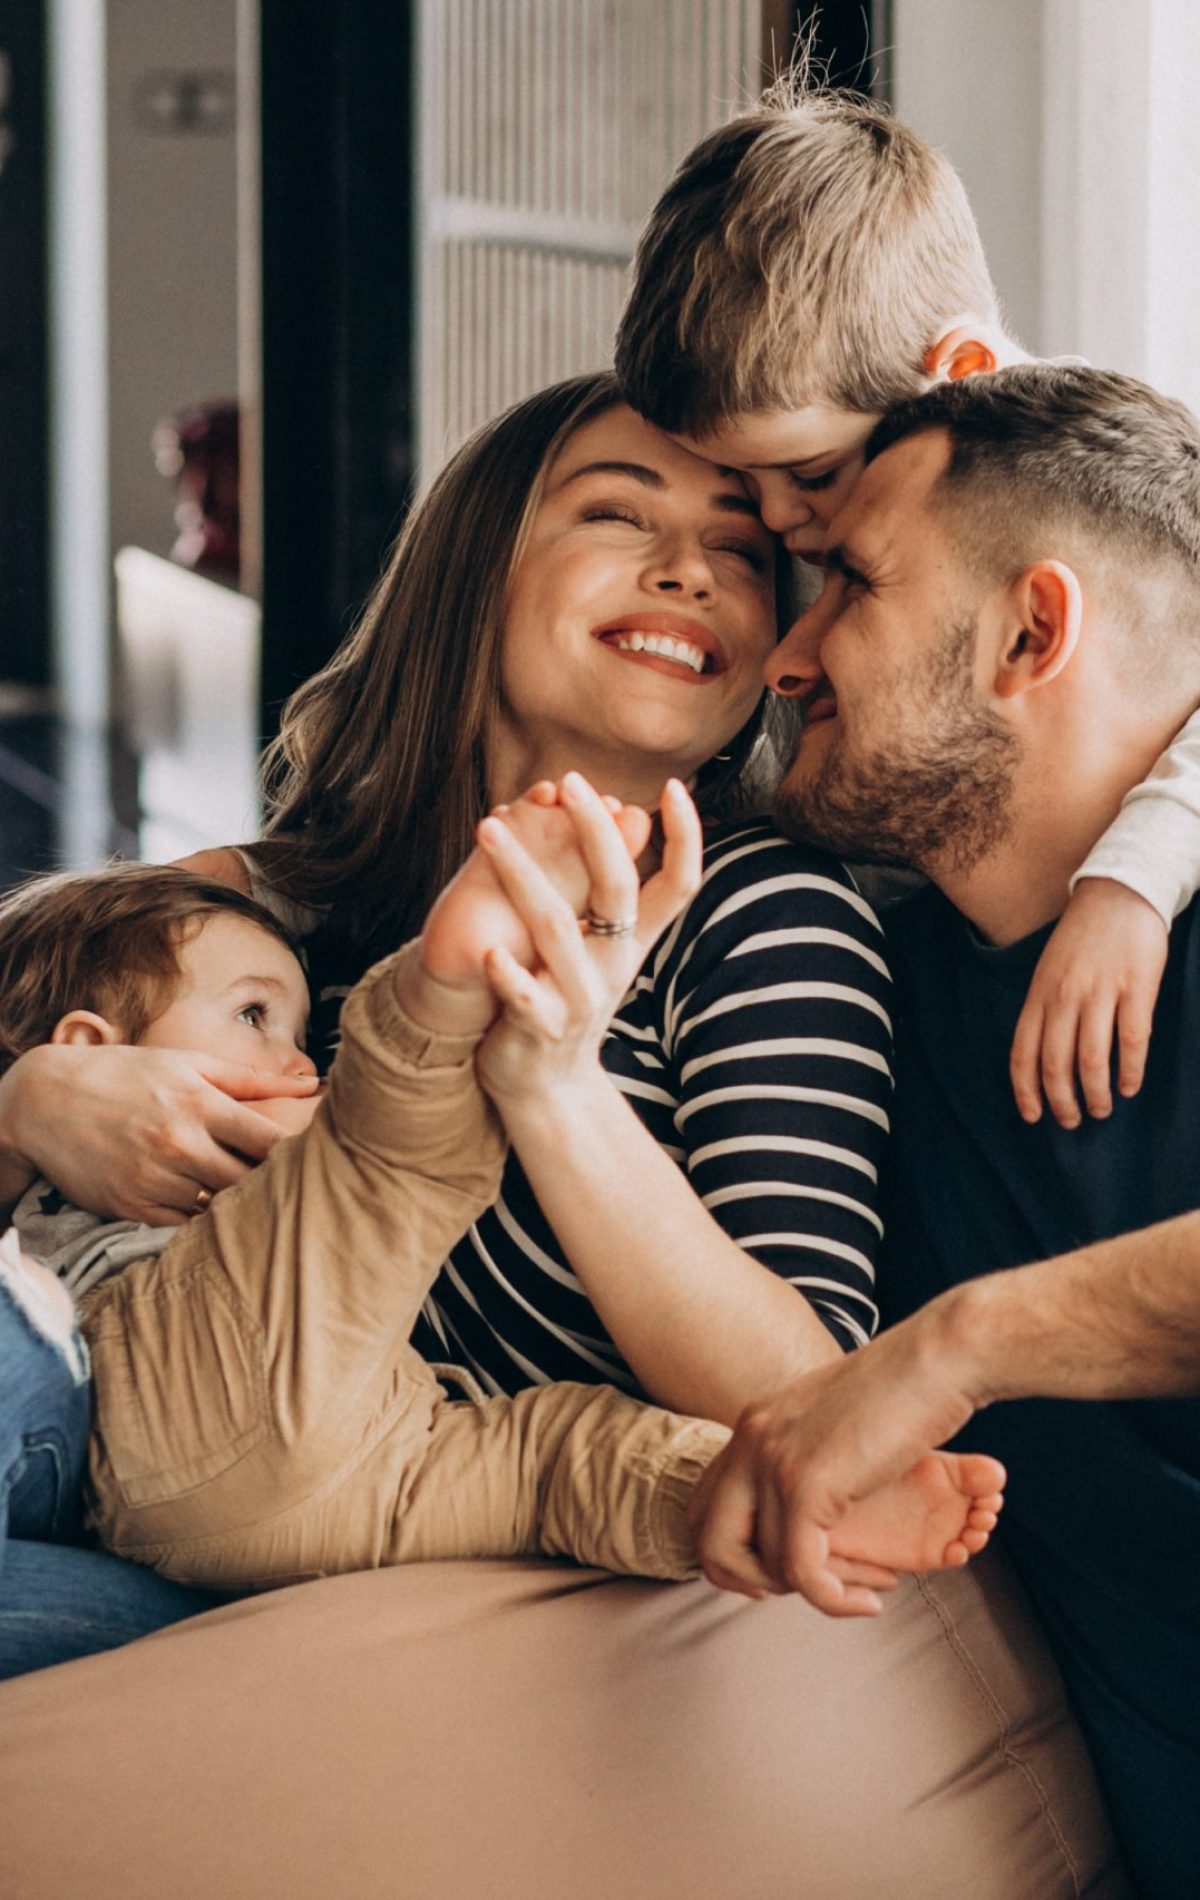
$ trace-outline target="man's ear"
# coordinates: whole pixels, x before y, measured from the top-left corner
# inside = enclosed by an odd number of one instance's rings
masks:
[[[975,374],[988,373],[1016,362],[1030,360],[998,325],[968,318],[947,326],[924,354],[924,367],[927,375],[935,382],[960,380]]]
[[[50,1038],[52,1044],[63,1046],[98,1046],[121,1043],[122,1037],[117,1028],[95,1012],[80,1009],[71,1011],[56,1023]]]
[[[1058,561],[1042,561],[1028,568],[1007,589],[1004,636],[992,689],[999,698],[1013,698],[1057,678],[1069,664],[1078,647],[1082,630],[1083,597],[1079,579],[1072,568]]]

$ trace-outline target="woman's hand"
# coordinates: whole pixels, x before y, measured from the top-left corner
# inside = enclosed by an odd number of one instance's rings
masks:
[[[523,1108],[546,1109],[556,1091],[598,1074],[598,1053],[610,1020],[649,950],[698,889],[701,874],[702,839],[699,819],[686,789],[670,780],[662,799],[663,866],[640,888],[623,812],[615,813],[579,774],[569,774],[559,789],[559,802],[573,824],[572,848],[584,877],[579,899],[597,918],[632,921],[630,931],[610,936],[581,930],[576,907],[563,892],[562,848],[547,872],[503,817],[491,816],[479,826],[479,842],[509,906],[525,927],[536,964],[528,969],[504,943],[488,950],[484,969],[504,1012],[482,1043],[476,1062],[480,1079],[510,1127]]]
[[[1142,1085],[1155,1005],[1167,957],[1168,936],[1162,920],[1150,904],[1127,887],[1104,877],[1082,879],[1040,957],[1015,1034],[1009,1070],[1018,1107],[1026,1122],[1037,1123],[1042,1113],[1042,1089],[1058,1123],[1070,1130],[1082,1121],[1076,1090],[1077,1074],[1088,1113],[1100,1119],[1112,1111],[1111,1064],[1114,1034],[1119,1045],[1118,1088],[1121,1096],[1134,1096]]]
[[[201,1187],[212,1193],[236,1182],[283,1137],[284,1130],[248,1105],[257,1099],[312,1095],[316,1077],[282,1077],[191,1053],[118,1045],[89,1048],[45,1045],[22,1056],[0,1081],[0,1153],[51,1179],[69,1199],[93,1211],[155,1225],[181,1224],[194,1212]]]

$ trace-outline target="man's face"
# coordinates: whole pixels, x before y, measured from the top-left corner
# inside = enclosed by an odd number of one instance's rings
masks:
[[[949,441],[942,430],[901,440],[867,467],[830,526],[825,589],[767,660],[767,684],[805,700],[804,728],[797,754],[776,796],[776,817],[782,829],[859,859],[967,869],[998,841],[1007,828],[1018,744],[989,701],[991,679],[979,638],[993,620],[995,603],[959,559],[947,516],[930,505],[931,493],[949,458]]]
[[[879,417],[829,405],[815,404],[799,410],[751,413],[726,421],[703,437],[676,436],[681,445],[720,465],[740,471],[759,505],[764,523],[781,537],[793,557],[820,561],[829,525],[847,498],[863,466],[863,449]]]

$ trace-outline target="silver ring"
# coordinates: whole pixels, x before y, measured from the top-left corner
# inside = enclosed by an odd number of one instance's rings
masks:
[[[592,935],[612,939],[625,937],[633,933],[638,921],[636,914],[632,916],[618,919],[611,919],[600,916],[589,907],[585,910],[584,921]]]
[[[204,1213],[212,1203],[214,1197],[212,1192],[202,1185],[198,1190],[192,1210],[192,1215],[199,1215]]]

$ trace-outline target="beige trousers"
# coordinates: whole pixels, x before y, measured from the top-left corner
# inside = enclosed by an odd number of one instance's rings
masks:
[[[502,1132],[473,1075],[476,1039],[437,1037],[420,1030],[398,1007],[388,958],[349,997],[327,1096],[307,1133],[280,1143],[266,1162],[185,1228],[158,1257],[129,1268],[98,1287],[81,1316],[95,1371],[96,1415],[90,1454],[94,1522],[108,1548],[182,1581],[238,1589],[436,1558],[544,1553],[641,1575],[679,1578],[696,1573],[683,1511],[697,1476],[729,1437],[725,1428],[642,1405],[608,1387],[561,1384],[530,1388],[513,1399],[453,1403],[409,1341],[420,1306],[450,1246],[496,1196],[504,1152]]]

